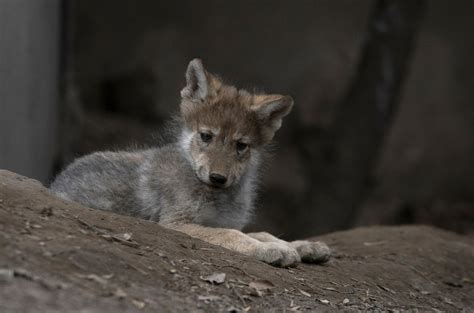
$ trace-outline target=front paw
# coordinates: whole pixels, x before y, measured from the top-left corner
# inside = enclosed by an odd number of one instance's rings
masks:
[[[288,267],[293,265],[301,260],[299,255],[296,249],[284,244],[277,242],[263,242],[259,244],[254,253],[254,255],[257,259],[274,266],[283,267]]]
[[[290,246],[296,249],[303,262],[308,263],[324,263],[329,261],[331,255],[331,251],[329,247],[325,243],[317,241],[318,242],[304,241],[294,241],[290,243]]]

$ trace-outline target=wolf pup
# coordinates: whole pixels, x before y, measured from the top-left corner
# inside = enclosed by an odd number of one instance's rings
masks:
[[[329,259],[330,251],[326,244],[319,242],[300,241],[286,242],[264,232],[243,234],[240,230],[250,221],[254,207],[259,169],[265,146],[269,144],[282,123],[282,118],[289,113],[293,105],[292,97],[279,95],[255,94],[225,84],[216,76],[206,71],[200,59],[194,59],[189,64],[186,74],[187,84],[181,92],[181,127],[175,143],[142,151],[126,152],[99,152],[77,159],[58,176],[51,186],[52,192],[65,199],[75,201],[93,208],[121,213],[159,222],[163,226],[183,232],[191,236],[256,258],[272,265],[286,267],[301,261],[305,262],[322,263]]]

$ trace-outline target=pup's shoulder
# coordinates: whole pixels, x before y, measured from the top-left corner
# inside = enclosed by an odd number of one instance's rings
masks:
[[[178,165],[186,161],[186,156],[184,152],[178,144],[174,143],[172,144],[166,145],[152,150],[147,153],[147,157],[150,158],[153,162],[157,162],[169,164],[174,164]]]

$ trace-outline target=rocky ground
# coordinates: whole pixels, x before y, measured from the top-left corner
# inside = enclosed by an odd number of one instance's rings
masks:
[[[275,268],[250,258],[161,227],[155,223],[95,210],[61,200],[49,194],[47,189],[36,181],[5,171],[0,171],[0,312],[124,312],[295,311],[370,310],[397,311],[409,309],[423,311],[474,311],[474,238],[460,235],[425,226],[379,227],[363,228],[329,234],[313,239],[324,240],[334,249],[334,258],[324,266],[302,264],[290,269]]]

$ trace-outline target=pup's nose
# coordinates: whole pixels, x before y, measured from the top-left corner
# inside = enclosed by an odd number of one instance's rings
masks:
[[[210,174],[209,178],[211,182],[212,183],[218,185],[223,185],[227,182],[227,178],[225,176],[215,173],[211,173],[213,174]]]

